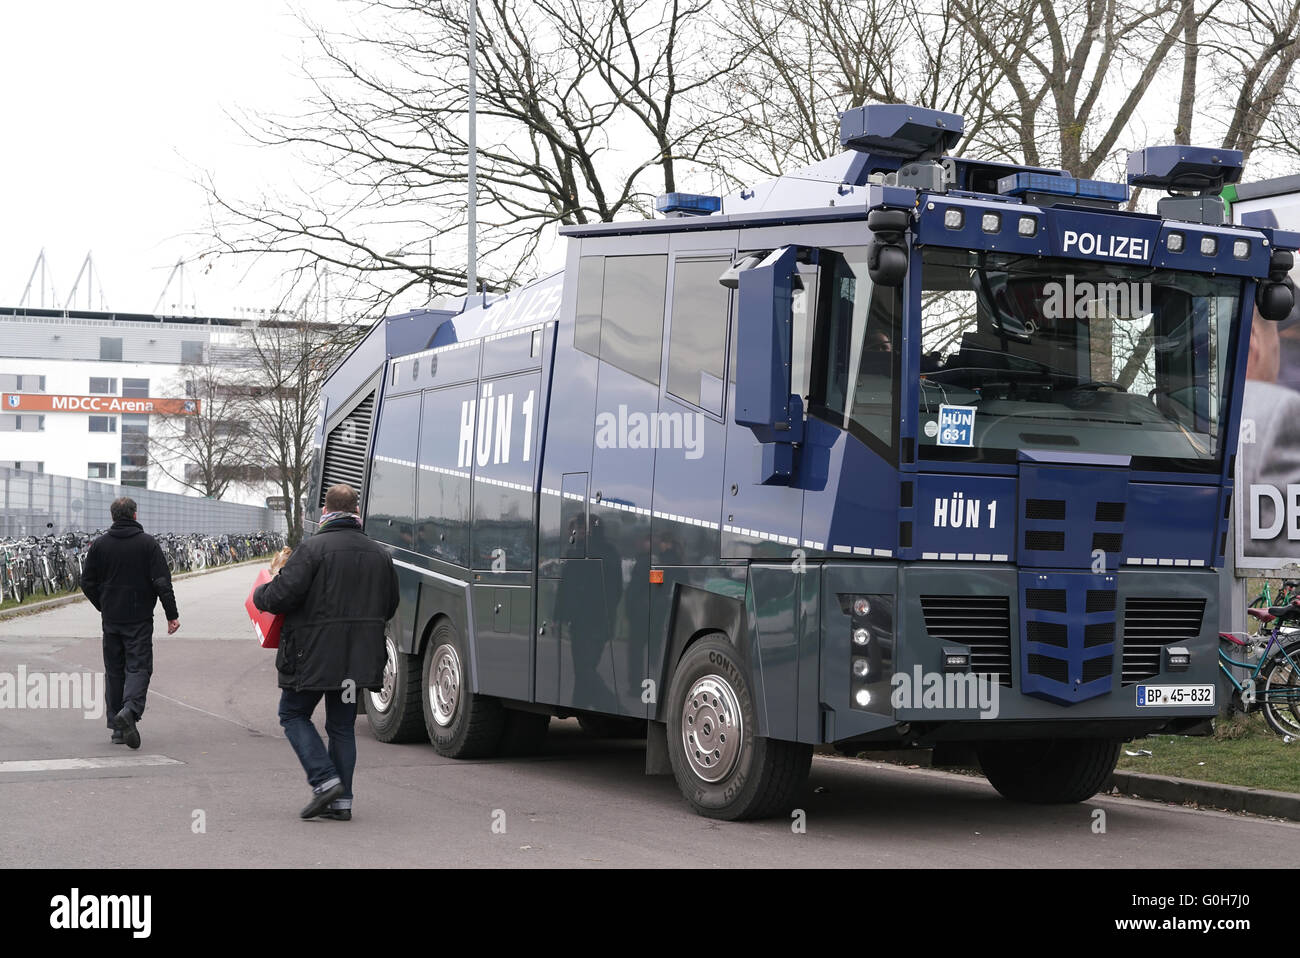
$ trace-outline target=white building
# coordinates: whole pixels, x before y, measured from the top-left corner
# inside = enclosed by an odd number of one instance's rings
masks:
[[[239,333],[251,323],[237,320],[51,310],[0,308],[0,455],[0,466],[170,492],[196,494],[166,474],[184,472],[180,464],[156,462],[149,437],[159,426],[157,416],[166,403],[186,401],[181,371],[184,364],[228,363],[237,358]],[[269,484],[258,489],[232,485],[226,499],[261,506],[279,490]]]

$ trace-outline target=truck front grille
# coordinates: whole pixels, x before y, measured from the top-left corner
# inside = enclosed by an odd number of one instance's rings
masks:
[[[990,596],[924,596],[920,599],[927,632],[936,640],[967,645],[971,650],[971,672],[995,674],[1000,685],[1011,686],[1011,644],[1010,601],[1008,597]]]
[[[1201,630],[1206,602],[1205,598],[1128,598],[1125,602],[1123,630],[1122,685],[1130,685],[1151,679],[1160,671],[1162,648],[1170,644],[1191,642],[1197,638]]]

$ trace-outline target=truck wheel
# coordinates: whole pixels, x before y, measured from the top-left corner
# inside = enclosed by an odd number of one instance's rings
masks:
[[[592,714],[578,715],[578,722],[584,733],[595,738],[626,739],[644,739],[647,734],[647,721],[642,719]]]
[[[400,654],[390,628],[385,628],[385,646],[386,658],[381,689],[364,691],[362,699],[372,732],[379,741],[387,743],[414,742],[427,738],[420,702],[420,656]]]
[[[756,715],[752,693],[735,648],[724,638],[715,636],[699,640],[683,655],[670,684],[667,721],[667,736],[671,766],[682,794],[699,815],[728,821],[766,817],[787,811],[809,773],[812,746],[757,736]]]
[[[1084,801],[1103,787],[1113,772],[1119,755],[1120,742],[1096,739],[1056,739],[981,743],[977,748],[979,762],[985,776],[998,792],[1010,800],[1038,804],[1060,804]]]
[[[422,677],[424,722],[431,742],[438,753],[447,757],[462,759],[488,757],[499,754],[506,718],[505,711],[497,700],[471,692],[464,646],[454,627],[443,619],[435,628],[425,650]]]

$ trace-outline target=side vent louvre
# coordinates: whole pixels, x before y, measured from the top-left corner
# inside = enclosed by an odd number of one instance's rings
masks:
[[[1125,502],[1097,502],[1095,509],[1095,520],[1101,522],[1112,522],[1116,523],[1124,521],[1126,506]]]
[[[1026,550],[1039,551],[1065,551],[1065,537],[1063,532],[1027,530],[1025,534],[1024,546]]]
[[[1094,533],[1092,540],[1092,546],[1093,550],[1117,554],[1121,552],[1123,547],[1123,535],[1110,533]]]
[[[1063,520],[1065,516],[1065,501],[1048,499],[1027,499],[1025,507],[1025,518],[1039,520]]]
[[[941,641],[967,645],[971,648],[971,672],[995,674],[1000,685],[1011,686],[1011,647],[1010,598],[995,596],[944,596],[922,595],[920,600],[926,628],[931,637]]]
[[[1065,613],[1067,609],[1066,593],[1064,589],[1026,589],[1026,608],[1032,610]]]
[[[326,491],[334,484],[346,483],[361,493],[366,469],[366,462],[375,402],[375,394],[373,390],[341,421],[330,432],[326,440],[323,458],[322,476],[317,505],[323,508]]]

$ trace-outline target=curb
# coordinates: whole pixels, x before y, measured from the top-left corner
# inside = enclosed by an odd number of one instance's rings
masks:
[[[1116,771],[1107,789],[1113,787],[1123,794],[1142,798],[1182,804],[1192,802],[1198,805],[1264,816],[1300,821],[1300,794],[1170,777],[1152,774]]]
[[[1098,794],[1104,796],[1117,790],[1120,794],[1141,799],[1179,804],[1194,803],[1199,806],[1295,821],[1300,821],[1300,794],[1273,790],[1178,778],[1153,774],[1117,770]],[[859,753],[868,760],[930,768],[931,751],[921,749],[901,749],[892,751],[866,751]],[[824,754],[840,754],[828,748]]]
[[[88,601],[84,594],[78,592],[72,594],[0,611],[0,621],[32,615],[75,603]],[[231,564],[224,565],[178,574],[172,577],[173,582],[180,580],[267,561],[269,555]]]

